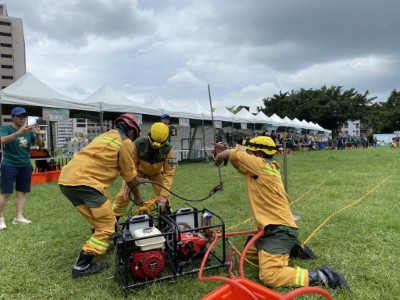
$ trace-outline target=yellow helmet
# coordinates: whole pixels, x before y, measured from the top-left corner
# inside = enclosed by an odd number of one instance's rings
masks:
[[[148,134],[150,145],[151,143],[152,148],[157,149],[161,148],[166,142],[168,138],[169,134],[169,130],[168,126],[161,122],[155,122],[151,127]]]
[[[259,136],[252,138],[250,141],[246,142],[247,149],[251,151],[262,151],[268,155],[273,155],[275,154],[277,150],[276,146],[274,142],[270,137],[266,136]]]

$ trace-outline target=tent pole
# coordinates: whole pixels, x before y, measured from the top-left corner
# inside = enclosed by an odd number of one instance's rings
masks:
[[[50,137],[50,151],[51,157],[54,157],[54,148],[53,131],[53,126],[54,122],[53,121],[49,121],[49,125]]]
[[[202,125],[203,141],[202,145],[203,151],[203,156],[204,162],[208,162],[207,159],[207,155],[205,147],[205,129],[204,120],[204,116],[202,113]]]
[[[233,149],[234,145],[234,131],[233,120],[232,118],[231,129],[231,145],[233,146],[231,146]]]
[[[100,103],[100,125],[101,133],[105,132],[104,131],[103,124],[103,110],[102,103]]]
[[[287,146],[286,142],[287,136],[287,129],[286,127],[283,138],[283,170],[284,174],[283,181],[286,192],[287,193],[289,193],[288,188],[288,169],[287,150]]]

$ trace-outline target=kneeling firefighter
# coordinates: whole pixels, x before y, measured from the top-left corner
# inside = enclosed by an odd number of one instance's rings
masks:
[[[177,164],[173,149],[168,141],[169,129],[164,123],[156,122],[151,127],[147,137],[142,137],[134,141],[133,151],[134,163],[139,177],[142,177],[161,184],[165,187],[170,190],[172,185]],[[118,218],[124,215],[129,204],[129,200],[128,195],[130,187],[123,182],[120,190],[113,204],[113,209],[116,217]],[[153,184],[154,195],[152,199],[156,199],[164,211],[170,207],[169,199],[170,197],[170,192],[160,187],[159,185]],[[134,202],[138,205],[143,205],[143,199],[135,197]]]
[[[133,141],[140,136],[140,129],[138,120],[133,114],[123,114],[115,120],[115,128],[94,138],[92,142],[75,154],[72,159],[62,170],[58,183],[63,194],[69,199],[76,209],[90,224],[94,229],[93,234],[83,246],[72,272],[73,278],[99,273],[108,266],[104,263],[96,264],[92,262],[94,256],[105,254],[112,240],[112,236],[115,230],[115,218],[112,208],[112,198],[107,189],[120,174],[137,197],[141,198],[137,184],[143,181],[137,175],[133,157]]]
[[[290,208],[290,199],[283,186],[280,173],[280,166],[273,157],[277,150],[275,143],[269,136],[256,136],[246,143],[246,152],[238,149],[224,150],[224,145],[215,144],[216,153],[215,164],[220,165],[224,159],[228,159],[231,163],[246,179],[246,195],[254,216],[256,230],[264,230],[265,234],[260,238],[249,249],[248,255],[258,257],[260,280],[267,286],[276,288],[281,287],[327,285],[331,287],[349,288],[343,276],[329,267],[321,267],[314,271],[309,271],[299,267],[295,268],[289,267],[289,260],[290,254],[306,258],[314,258],[311,249],[300,244],[297,238],[299,233]]]

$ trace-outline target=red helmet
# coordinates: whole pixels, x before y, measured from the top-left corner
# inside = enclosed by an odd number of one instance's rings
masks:
[[[114,122],[115,126],[125,131],[125,134],[128,129],[133,129],[135,132],[135,136],[138,137],[140,136],[141,130],[139,126],[139,121],[135,115],[129,114],[126,113],[119,116]]]

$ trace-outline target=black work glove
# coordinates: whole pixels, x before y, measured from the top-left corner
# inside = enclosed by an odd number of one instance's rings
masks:
[[[291,250],[290,254],[290,258],[294,258],[305,259],[305,260],[310,259],[316,259],[316,256],[310,248],[306,245],[299,242],[294,245],[294,246]]]

